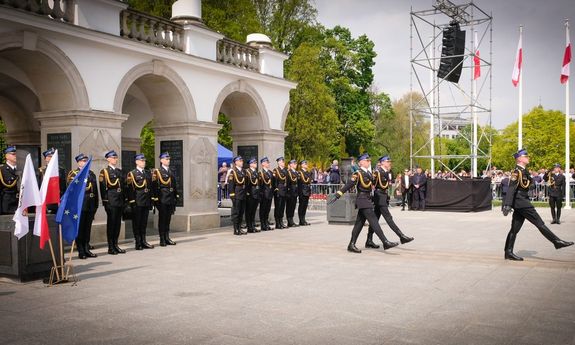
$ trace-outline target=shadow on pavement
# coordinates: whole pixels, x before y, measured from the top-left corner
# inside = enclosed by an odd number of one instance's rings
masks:
[[[132,267],[121,269],[112,270],[103,272],[87,274],[81,274],[77,273],[78,279],[80,281],[84,281],[89,279],[107,276],[116,274],[126,272],[143,268],[148,266],[138,266],[136,267]]]

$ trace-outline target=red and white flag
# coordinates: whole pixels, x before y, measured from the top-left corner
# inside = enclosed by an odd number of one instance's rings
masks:
[[[568,81],[569,77],[570,70],[569,66],[571,61],[571,46],[569,36],[569,32],[570,31],[566,30],[566,46],[564,54],[562,67],[560,79],[561,83],[564,84]]]
[[[41,205],[41,200],[35,173],[33,164],[29,153],[26,160],[23,170],[19,196],[19,205],[13,217],[13,221],[15,222],[15,229],[14,234],[19,240],[29,232],[29,224],[27,214],[24,214],[28,207]]]
[[[479,43],[477,36],[477,32],[475,32],[474,35],[475,50],[475,54],[473,59],[474,63],[474,80],[478,79],[481,75],[481,64],[480,60]]]
[[[60,198],[58,151],[56,150],[46,169],[40,189],[41,205],[36,210],[36,215],[34,227],[34,235],[41,237],[40,238],[40,248],[43,249],[46,243],[50,238],[48,224],[46,214],[46,206],[49,204],[59,204]]]
[[[517,87],[518,83],[519,83],[522,65],[522,37],[520,33],[520,36],[519,41],[517,49],[515,62],[512,77],[512,82],[515,87]]]

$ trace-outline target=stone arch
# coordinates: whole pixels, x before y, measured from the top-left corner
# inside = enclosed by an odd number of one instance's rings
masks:
[[[260,123],[260,127],[256,129],[269,130],[270,128],[269,118],[265,104],[262,98],[255,88],[244,80],[238,80],[227,85],[221,90],[216,99],[212,115],[212,122],[217,123],[219,114],[225,101],[231,96],[237,93],[247,95],[254,104],[258,112]]]
[[[288,114],[289,114],[290,108],[290,104],[289,100],[286,104],[282,113],[281,124],[281,129],[284,130],[285,130],[285,126]]]
[[[23,31],[4,34],[0,37],[0,54],[8,59],[13,58],[12,62],[25,71],[32,72],[28,76],[34,86],[32,90],[38,97],[42,111],[57,110],[90,110],[89,97],[83,80],[75,65],[63,51],[55,45],[34,32]],[[60,92],[67,95],[54,100],[53,84],[66,88]],[[44,67],[43,71],[36,69],[40,64]],[[50,67],[57,67],[50,71]]]
[[[147,76],[153,76],[160,77],[170,82],[178,92],[181,97],[185,107],[184,118],[177,122],[188,122],[197,120],[196,112],[194,102],[191,94],[187,86],[181,76],[163,62],[158,60],[148,62],[137,65],[127,72],[120,82],[115,95],[114,104],[114,111],[121,114],[124,101],[130,87],[138,80]]]

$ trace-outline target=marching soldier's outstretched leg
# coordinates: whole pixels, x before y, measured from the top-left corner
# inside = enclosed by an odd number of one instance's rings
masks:
[[[361,212],[363,212],[364,216],[369,224],[370,228],[372,228],[375,233],[380,239],[382,241],[384,250],[392,248],[398,245],[398,243],[388,241],[383,232],[376,216],[373,209],[362,209]]]

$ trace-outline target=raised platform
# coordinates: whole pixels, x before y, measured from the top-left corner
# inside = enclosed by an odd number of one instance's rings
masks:
[[[491,181],[482,179],[467,179],[459,181],[435,179],[430,179],[427,183],[426,206],[426,210],[450,211],[459,212],[475,212],[491,210],[492,204]]]

